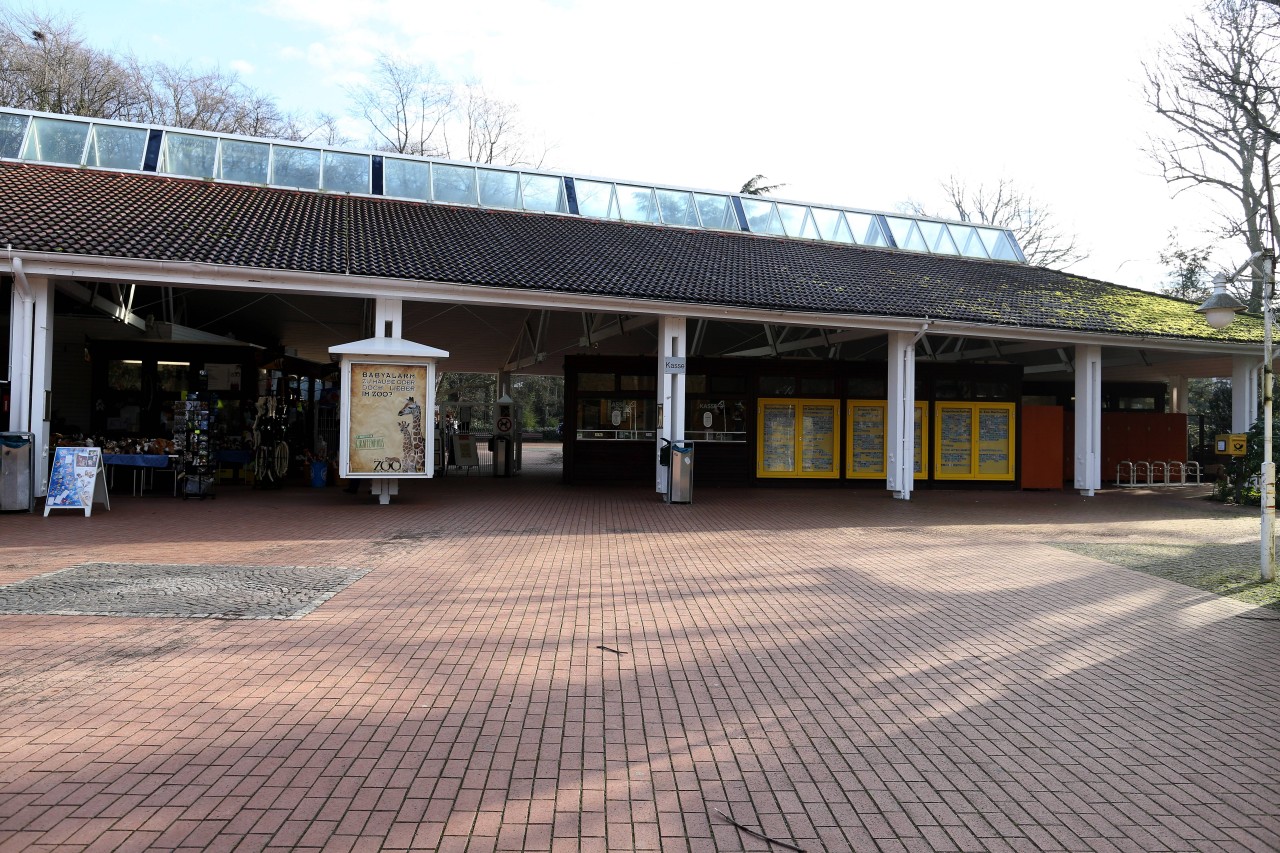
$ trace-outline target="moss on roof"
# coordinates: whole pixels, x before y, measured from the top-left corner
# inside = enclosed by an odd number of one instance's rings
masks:
[[[1106,318],[1106,323],[1120,333],[1149,336],[1175,337],[1232,342],[1263,342],[1263,319],[1256,315],[1242,314],[1226,329],[1214,330],[1195,309],[1199,304],[1181,299],[1089,279],[1071,277],[1077,288],[1062,291],[1061,321],[1065,326],[1072,317],[1092,312]]]

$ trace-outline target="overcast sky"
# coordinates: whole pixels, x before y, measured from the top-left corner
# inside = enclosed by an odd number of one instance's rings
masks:
[[[1051,205],[1065,230],[1075,231],[1091,256],[1070,270],[1116,283],[1155,289],[1166,275],[1157,260],[1171,228],[1179,228],[1185,244],[1208,241],[1214,202],[1190,192],[1176,199],[1142,150],[1148,134],[1160,127],[1141,98],[1142,63],[1199,4],[1194,0],[1079,0],[1064,4],[1003,0],[884,2],[758,2],[523,0],[442,3],[428,0],[45,0],[41,8],[74,18],[94,46],[138,53],[141,58],[235,70],[290,111],[347,110],[345,87],[362,82],[380,50],[432,61],[450,76],[479,78],[493,95],[518,103],[526,123],[552,146],[548,166],[574,173],[731,191],[757,172],[786,185],[775,197],[890,211],[909,198],[933,204],[941,180],[954,173],[975,184],[1007,177]],[[1219,259],[1234,266],[1245,252],[1229,246]]]

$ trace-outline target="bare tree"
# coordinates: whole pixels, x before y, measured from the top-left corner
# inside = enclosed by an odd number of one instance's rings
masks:
[[[770,193],[787,185],[783,183],[769,185],[765,184],[766,178],[763,174],[756,174],[745,182],[739,190],[739,194],[746,195],[766,195]]]
[[[1264,249],[1278,230],[1276,212],[1271,204],[1274,146],[1280,139],[1280,103],[1276,89],[1280,74],[1280,15],[1274,7],[1254,0],[1215,0],[1206,6],[1201,16],[1190,18],[1185,26],[1146,68],[1146,102],[1169,123],[1169,135],[1151,140],[1149,151],[1176,192],[1197,186],[1231,202],[1223,211],[1223,236],[1242,239],[1249,253]],[[1261,306],[1263,282],[1255,271],[1247,303],[1252,311]]]
[[[348,93],[361,116],[369,123],[375,148],[399,153],[426,156],[447,156],[445,124],[454,110],[454,91],[433,65],[409,62],[384,53],[379,56],[373,78],[369,84],[351,89]]]
[[[182,128],[282,138],[300,138],[293,119],[281,111],[273,99],[254,90],[243,83],[237,75],[216,69],[203,71],[160,64],[144,64],[132,59],[131,67],[138,89],[146,94],[131,119]]]
[[[298,139],[297,120],[281,111],[274,100],[244,84],[237,75],[216,70],[202,71],[156,63],[146,64],[133,57],[116,57],[88,46],[71,21],[53,16],[9,11],[0,14],[0,104],[45,112],[153,123],[186,128]]]
[[[1012,231],[1029,263],[1039,266],[1063,268],[1086,258],[1088,254],[1079,246],[1077,236],[1063,231],[1049,205],[1036,199],[1031,193],[1018,187],[1011,179],[1002,177],[994,185],[980,184],[973,186],[953,174],[941,183],[948,209],[941,213],[932,212],[919,202],[911,200],[902,205],[909,212],[917,215],[939,218],[956,218],[961,221],[991,225]]]
[[[296,138],[318,143],[330,147],[342,147],[352,145],[354,141],[342,131],[339,117],[331,113],[321,112],[315,116],[314,120],[307,128],[300,127],[296,129],[298,134]]]
[[[142,97],[134,78],[120,61],[88,46],[76,31],[74,23],[60,17],[8,10],[0,14],[0,105],[46,112],[108,118],[129,118]]]
[[[466,161],[490,164],[541,166],[546,154],[545,148],[535,156],[522,126],[517,105],[488,96],[479,82],[471,81],[464,86],[459,96],[461,108],[455,119],[464,126],[459,130],[466,136]]]
[[[374,149],[425,156],[454,157],[477,163],[541,165],[547,150],[535,151],[515,105],[489,95],[477,80],[459,84],[444,77],[433,65],[416,63],[384,53],[379,56],[373,78],[368,84],[347,91],[359,113],[369,124]]]

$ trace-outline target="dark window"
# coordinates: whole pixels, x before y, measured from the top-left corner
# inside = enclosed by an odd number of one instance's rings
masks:
[[[742,394],[746,393],[747,387],[747,382],[745,377],[741,376],[713,376],[711,379],[711,391],[716,394]]]
[[[649,391],[656,390],[656,374],[646,374],[644,375],[623,375],[620,377],[621,383],[621,390],[626,391],[632,391],[645,390]]]
[[[796,382],[794,376],[761,376],[759,380],[759,390],[762,396],[794,396],[796,392]]]
[[[887,398],[887,379],[883,377],[878,378],[860,377],[852,377],[848,380],[847,393],[850,398],[857,399],[878,400]]]
[[[611,373],[579,373],[577,381],[578,389],[584,391],[615,391],[615,375]]]
[[[801,396],[833,396],[835,393],[835,379],[825,378],[801,377],[799,383]]]

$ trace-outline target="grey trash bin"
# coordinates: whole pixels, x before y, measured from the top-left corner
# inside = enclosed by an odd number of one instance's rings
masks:
[[[34,434],[27,432],[2,432],[0,436],[0,511],[13,511],[32,512],[34,508]]]
[[[671,451],[667,499],[669,503],[692,503],[692,480],[694,449],[694,445],[690,444],[683,445],[673,444],[669,446]]]

